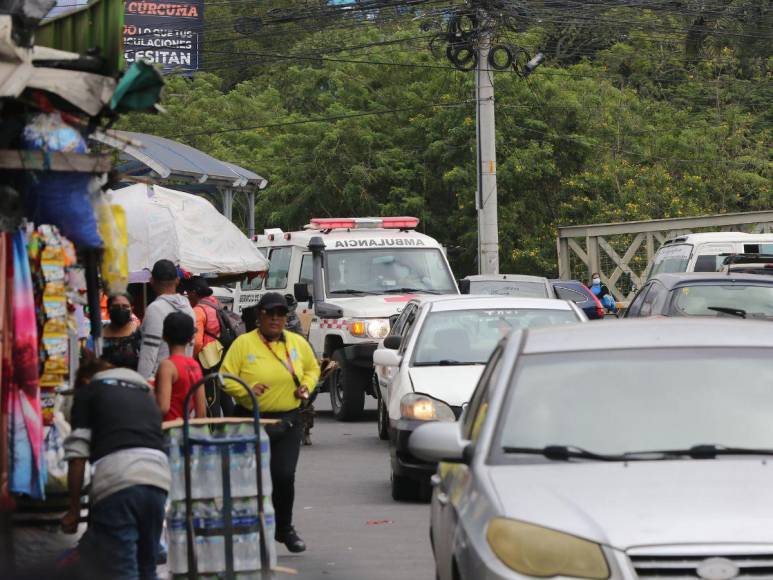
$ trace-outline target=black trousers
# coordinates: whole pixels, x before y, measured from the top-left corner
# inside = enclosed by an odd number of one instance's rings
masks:
[[[281,434],[270,436],[271,457],[270,468],[273,486],[272,498],[275,510],[276,528],[279,532],[285,530],[292,525],[292,516],[295,493],[295,474],[300,452],[303,429],[299,415],[295,413],[290,428]]]
[[[277,531],[284,531],[292,525],[292,516],[295,493],[295,474],[300,452],[303,430],[303,424],[298,410],[282,413],[261,412],[261,418],[272,419],[280,419],[287,423],[288,427],[277,433],[269,432],[270,450],[271,454],[270,469],[273,487],[272,500],[274,506]],[[253,412],[237,404],[233,416],[251,417]]]

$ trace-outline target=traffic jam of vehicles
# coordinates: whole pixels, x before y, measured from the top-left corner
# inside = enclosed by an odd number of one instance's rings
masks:
[[[417,218],[389,218],[313,219],[302,232],[265,231],[255,242],[270,264],[267,278],[231,289],[235,305],[253,303],[262,292],[277,291],[293,298],[315,354],[334,367],[321,388],[329,393],[333,414],[339,422],[360,419],[366,397],[375,398],[378,411],[374,435],[383,440],[393,500],[431,502],[430,537],[439,580],[534,577],[619,578],[702,578],[709,580],[767,576],[773,564],[768,522],[773,517],[768,459],[772,453],[773,334],[766,323],[773,313],[773,235],[719,233],[693,234],[668,240],[655,255],[645,280],[628,304],[615,300],[596,272],[585,282],[509,274],[454,279],[440,243],[416,231]]]

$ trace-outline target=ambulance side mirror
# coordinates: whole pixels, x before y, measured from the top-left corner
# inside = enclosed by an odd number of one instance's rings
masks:
[[[341,307],[331,304],[323,302],[314,303],[314,311],[317,316],[321,318],[332,319],[338,319],[343,317],[343,310]]]

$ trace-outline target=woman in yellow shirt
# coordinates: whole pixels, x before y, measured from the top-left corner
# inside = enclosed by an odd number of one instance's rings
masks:
[[[271,461],[270,467],[273,485],[272,497],[276,515],[276,540],[285,544],[291,552],[302,552],[307,548],[292,526],[295,473],[301,445],[302,431],[299,409],[302,400],[307,399],[316,386],[321,371],[312,348],[302,336],[285,330],[288,308],[286,300],[280,293],[263,294],[257,306],[257,329],[239,336],[230,347],[221,366],[221,373],[237,376],[252,387],[257,396],[261,417],[281,419],[280,428],[270,435]],[[233,381],[225,381],[225,391],[237,401],[236,415],[252,416],[252,401],[242,387]]]

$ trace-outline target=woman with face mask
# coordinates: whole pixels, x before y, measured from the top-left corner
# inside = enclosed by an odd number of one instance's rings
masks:
[[[138,321],[132,311],[132,298],[127,292],[110,296],[107,303],[110,322],[103,329],[103,347],[102,358],[116,367],[129,368],[133,370],[137,369],[141,339]]]

